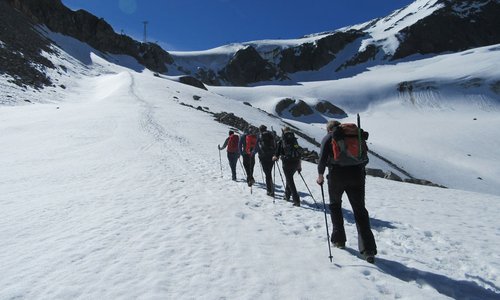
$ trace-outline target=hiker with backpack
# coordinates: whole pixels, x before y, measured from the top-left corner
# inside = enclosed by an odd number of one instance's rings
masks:
[[[367,145],[368,133],[352,123],[342,124],[337,121],[328,121],[327,126],[327,134],[322,140],[319,158],[317,182],[323,190],[324,172],[328,166],[328,174],[327,178],[332,225],[331,241],[335,247],[345,249],[346,236],[342,210],[342,194],[346,193],[352,208],[358,232],[358,247],[360,252],[368,262],[374,263],[377,249],[374,237],[371,229],[368,211],[365,207],[365,167],[368,162]]]
[[[218,147],[219,151],[225,149],[227,146],[227,156],[231,170],[232,174],[232,180],[236,182],[236,168],[237,162],[239,158],[239,153],[238,149],[239,137],[237,134],[235,134],[233,130],[229,130],[229,135],[222,146],[222,148],[219,144]]]
[[[277,163],[277,159],[281,158],[283,170],[285,177],[286,184],[285,189],[285,200],[290,202],[290,197],[292,197],[294,207],[295,206],[300,206],[300,200],[293,177],[296,171],[301,172],[301,164],[302,148],[298,144],[297,139],[289,127],[285,127],[282,131],[282,139],[278,142],[275,153],[272,159]]]
[[[274,186],[272,176],[272,171],[274,163],[272,159],[276,149],[276,145],[273,133],[267,130],[267,128],[264,124],[259,127],[260,132],[257,141],[257,151],[262,168],[265,175],[265,178],[267,193],[268,196],[274,197]]]
[[[239,141],[238,148],[240,154],[243,158],[243,165],[245,169],[247,178],[247,182],[248,186],[252,186],[255,182],[253,175],[255,163],[255,155],[257,151],[256,145],[257,143],[257,139],[256,130],[252,128],[247,128],[241,136]]]

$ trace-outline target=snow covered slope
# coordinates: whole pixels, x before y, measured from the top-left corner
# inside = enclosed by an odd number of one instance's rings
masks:
[[[497,116],[500,106],[500,46],[496,45],[415,61],[375,67],[354,77],[337,80],[309,82],[300,82],[295,85],[271,85],[252,87],[209,87],[209,91],[196,90],[188,100],[177,97],[171,99],[216,113],[226,111],[244,118],[256,127],[263,123],[278,130],[289,122],[319,142],[324,134],[324,124],[315,122],[329,118],[316,111],[318,118],[294,117],[284,114],[282,119],[269,116],[266,111],[276,116],[276,105],[283,99],[302,100],[313,108],[319,101],[327,101],[343,109],[349,116],[342,121],[354,121],[355,113],[361,113],[363,126],[371,133],[370,149],[388,159],[414,177],[428,180],[448,187],[500,195],[500,156],[496,150],[500,145],[497,130],[500,121]],[[111,73],[110,66],[116,63],[130,70],[142,71],[141,66],[131,57],[105,55],[74,39],[49,32],[51,38],[64,48],[56,48],[55,54],[45,54],[59,68],[50,75],[58,85],[43,90],[21,89],[8,82],[7,78],[0,80],[2,87],[2,104],[17,104],[21,99],[34,103],[57,103],[69,101],[68,94],[79,81],[88,77]],[[386,164],[373,157],[369,167],[395,171]],[[317,150],[316,146],[300,140],[308,149]],[[169,84],[168,76],[155,77]],[[192,96],[201,97],[197,102]]]
[[[257,165],[255,175],[258,180],[252,195],[244,182],[231,182],[226,161],[222,156],[222,178],[216,145],[223,142],[229,128],[215,122],[210,114],[180,104],[207,106],[210,111],[234,110],[255,123],[273,124],[275,120],[260,111],[225,97],[155,76],[149,72],[140,72],[110,64],[92,53],[87,68],[100,71],[100,75],[83,75],[72,82],[58,101],[51,103],[0,107],[0,248],[0,299],[28,298],[212,299],[327,299],[333,296],[348,299],[445,299],[449,298],[494,299],[500,296],[498,220],[500,197],[457,190],[418,186],[368,177],[367,203],[379,251],[377,265],[370,265],[357,257],[356,227],[350,209],[346,205],[347,250],[333,249],[333,263],[329,262],[320,191],[315,182],[316,166],[305,162],[303,174],[314,196],[309,195],[303,182],[296,178],[303,204],[299,209],[282,200],[283,186],[277,181],[278,198],[275,203],[265,195]],[[363,118],[376,138],[384,122],[395,122],[399,119],[385,120],[377,116],[390,110],[369,112],[375,116]],[[53,97],[48,89],[36,94],[44,103]],[[415,123],[401,123],[406,128]],[[197,102],[192,95],[202,97]]]
[[[497,17],[500,12],[500,0],[451,1],[447,0],[417,0],[407,6],[395,11],[386,17],[367,21],[367,22],[327,32],[312,34],[301,38],[285,40],[261,40],[230,44],[205,51],[187,52],[171,52],[174,62],[169,72],[174,75],[187,73],[197,77],[207,83],[217,85],[241,85],[227,71],[228,66],[236,63],[240,68],[241,73],[248,72],[246,78],[247,84],[253,85],[268,84],[257,76],[265,69],[253,66],[247,68],[238,62],[238,54],[249,47],[254,48],[260,56],[272,65],[276,72],[275,76],[266,80],[273,82],[278,81],[282,84],[294,84],[298,82],[328,80],[351,77],[359,74],[374,66],[389,65],[404,61],[413,61],[438,55],[492,45],[500,43],[500,36],[496,30],[500,25],[500,21]]]
[[[132,57],[103,54],[77,40],[47,31],[47,35],[61,47],[44,54],[57,68],[47,70],[55,85],[44,89],[20,88],[7,75],[0,76],[0,295],[0,299],[328,299],[335,297],[346,299],[496,299],[500,298],[499,255],[500,162],[499,141],[500,45],[496,45],[414,61],[373,67],[341,80],[299,81],[287,86],[269,85],[257,87],[209,87],[207,92],[143,69]],[[289,123],[319,141],[325,133],[324,123],[312,123],[306,118],[276,118],[276,104],[283,98],[302,100],[311,106],[324,99],[344,109],[348,116],[341,121],[355,121],[355,113],[361,113],[362,126],[370,132],[369,147],[415,176],[448,186],[448,190],[367,177],[366,201],[379,253],[375,266],[358,258],[355,221],[346,198],[344,209],[348,242],[346,250],[332,249],[333,263],[328,260],[328,248],[320,188],[315,183],[317,166],[304,162],[302,173],[306,182],[295,176],[302,202],[300,209],[283,200],[283,185],[277,176],[277,201],[266,196],[258,163],[254,175],[257,181],[252,193],[242,180],[243,172],[238,165],[238,182],[231,182],[226,157],[215,148],[224,141],[229,127],[215,122],[212,113],[231,112],[257,126],[263,124],[278,129]],[[387,168],[385,163],[371,156],[370,167]],[[197,59],[210,63],[212,58],[196,55]],[[301,145],[314,149],[313,145],[300,138]],[[316,73],[317,78],[326,78],[325,69]]]
[[[500,140],[498,136],[500,100],[500,46],[496,45],[463,52],[389,66],[375,67],[354,77],[332,81],[304,82],[291,86],[270,85],[246,88],[238,87],[211,87],[210,90],[272,112],[281,99],[289,98],[304,101],[312,107],[321,100],[326,100],[345,110],[351,116],[343,120],[355,122],[355,113],[361,113],[364,127],[371,133],[371,149],[387,158],[414,176],[427,179],[445,186],[500,195],[500,156],[496,150],[500,148]],[[311,125],[295,121],[294,124],[307,132]],[[314,137],[320,133],[309,131]],[[312,125],[323,128],[323,124]]]

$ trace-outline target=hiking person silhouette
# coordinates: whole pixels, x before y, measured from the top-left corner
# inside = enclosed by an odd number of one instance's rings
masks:
[[[321,145],[318,166],[318,173],[317,184],[322,185],[324,181],[324,171],[328,166],[328,174],[327,178],[332,224],[332,229],[331,240],[334,246],[341,249],[345,248],[346,236],[342,208],[342,196],[345,191],[347,195],[352,208],[358,233],[358,247],[360,252],[368,262],[374,263],[377,252],[377,248],[370,224],[369,214],[365,206],[365,179],[366,175],[365,166],[368,161],[367,156],[363,163],[356,165],[344,165],[334,159],[334,141],[346,140],[339,121],[329,121],[326,126],[327,134],[323,139]],[[359,129],[358,133],[354,140],[363,138],[367,139],[368,133],[361,134]]]
[[[290,197],[292,197],[294,206],[300,206],[300,200],[293,177],[296,171],[301,172],[301,162],[302,150],[298,144],[294,134],[288,126],[282,129],[282,138],[277,144],[275,153],[272,159],[276,162],[280,158],[281,158],[283,170],[285,177],[286,184],[285,189],[285,200],[290,202]]]
[[[255,127],[253,128],[248,127],[241,136],[239,140],[238,149],[240,154],[243,158],[243,163],[246,173],[248,186],[252,186],[255,182],[253,175],[255,163],[255,155],[257,150],[256,147],[257,139]]]
[[[236,168],[237,162],[239,158],[239,153],[238,149],[239,137],[237,134],[235,134],[233,130],[229,130],[229,135],[222,146],[218,145],[218,150],[222,150],[227,147],[227,156],[230,167],[231,168],[232,178],[233,181],[236,181]]]
[[[259,135],[257,141],[257,151],[262,168],[265,175],[266,188],[268,196],[274,197],[274,188],[272,175],[272,171],[274,163],[273,159],[276,149],[276,144],[273,133],[267,130],[267,128],[264,124],[259,127]]]

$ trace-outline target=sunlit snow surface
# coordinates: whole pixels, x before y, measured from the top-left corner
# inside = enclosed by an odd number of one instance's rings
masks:
[[[1,77],[0,146],[0,299],[414,299],[496,299],[500,298],[499,251],[500,170],[498,96],[490,88],[499,77],[499,46],[373,69],[358,76],[337,81],[304,83],[292,86],[272,86],[245,88],[210,87],[206,92],[141,70],[129,57],[100,57],[94,50],[77,48],[78,56],[71,57],[62,52],[58,59],[68,70],[54,77],[67,88],[53,87],[38,91],[20,89]],[[375,266],[358,258],[356,226],[346,198],[344,205],[348,241],[346,250],[332,249],[333,263],[329,262],[321,191],[315,183],[316,165],[304,163],[302,173],[313,197],[299,176],[295,176],[302,202],[300,209],[282,200],[284,186],[276,173],[277,201],[265,195],[260,168],[256,164],[253,194],[242,180],[243,174],[238,164],[238,182],[232,182],[224,151],[220,156],[216,146],[224,142],[229,127],[215,122],[210,114],[179,104],[183,103],[214,112],[231,111],[255,125],[264,124],[279,130],[285,123],[256,109],[261,108],[273,113],[278,99],[292,96],[310,103],[328,99],[350,113],[344,121],[355,122],[355,113],[361,113],[363,127],[370,132],[369,146],[412,174],[451,187],[446,189],[407,184],[371,177],[367,179],[366,202],[379,251]],[[294,120],[287,120],[319,140],[325,132],[323,124],[309,124]],[[420,91],[398,92],[398,82],[425,80]],[[456,86],[477,77],[483,85],[464,90]],[[373,158],[371,167],[384,167]],[[315,149],[301,138],[301,145]],[[439,85],[438,92],[425,87]]]

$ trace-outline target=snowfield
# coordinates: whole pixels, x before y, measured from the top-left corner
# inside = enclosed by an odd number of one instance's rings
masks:
[[[52,91],[19,92],[18,96],[37,98],[41,103],[0,107],[0,292],[0,299],[394,299],[500,299],[500,293],[500,223],[497,216],[500,206],[500,195],[452,189],[433,188],[368,177],[366,202],[379,252],[375,266],[358,258],[356,227],[347,199],[344,204],[348,241],[346,250],[332,249],[333,262],[329,261],[323,208],[320,189],[315,183],[317,166],[305,162],[302,173],[313,196],[299,176],[295,176],[302,203],[300,209],[282,200],[283,186],[277,174],[277,200],[266,196],[258,163],[254,175],[257,180],[252,193],[242,180],[243,174],[238,164],[239,182],[232,182],[224,151],[222,155],[222,174],[217,145],[223,143],[229,128],[214,121],[212,115],[181,104],[204,107],[211,112],[232,111],[256,125],[265,124],[277,129],[284,125],[281,121],[226,95],[222,89],[201,90],[159,77],[147,71],[140,72],[108,63],[91,53],[91,62],[83,67],[107,71],[74,79],[57,101],[52,100]],[[394,101],[365,112],[363,121],[373,140],[372,148],[398,161],[405,160],[415,173],[432,175],[440,168],[438,177],[459,177],[454,182],[460,188],[461,178],[455,169],[448,169],[432,160],[426,164],[414,158],[421,143],[408,141],[403,137],[383,137],[387,127],[409,132],[421,122],[419,109],[413,113],[403,106],[392,116]],[[493,111],[477,110],[479,120],[487,124],[464,135],[461,127],[453,130],[463,119],[472,122],[470,116],[444,109],[430,114],[427,132],[433,132],[435,124],[446,117],[448,136],[439,150],[449,155],[473,151],[452,151],[473,135],[484,131],[477,139],[491,139],[500,122]],[[485,179],[492,187],[498,179],[498,152],[483,149],[490,159]],[[324,124],[294,123],[319,140],[324,133]],[[404,139],[393,148],[383,140]],[[460,157],[457,164],[467,167],[466,157]],[[257,88],[253,92],[266,95]],[[433,136],[422,135],[428,141]]]

